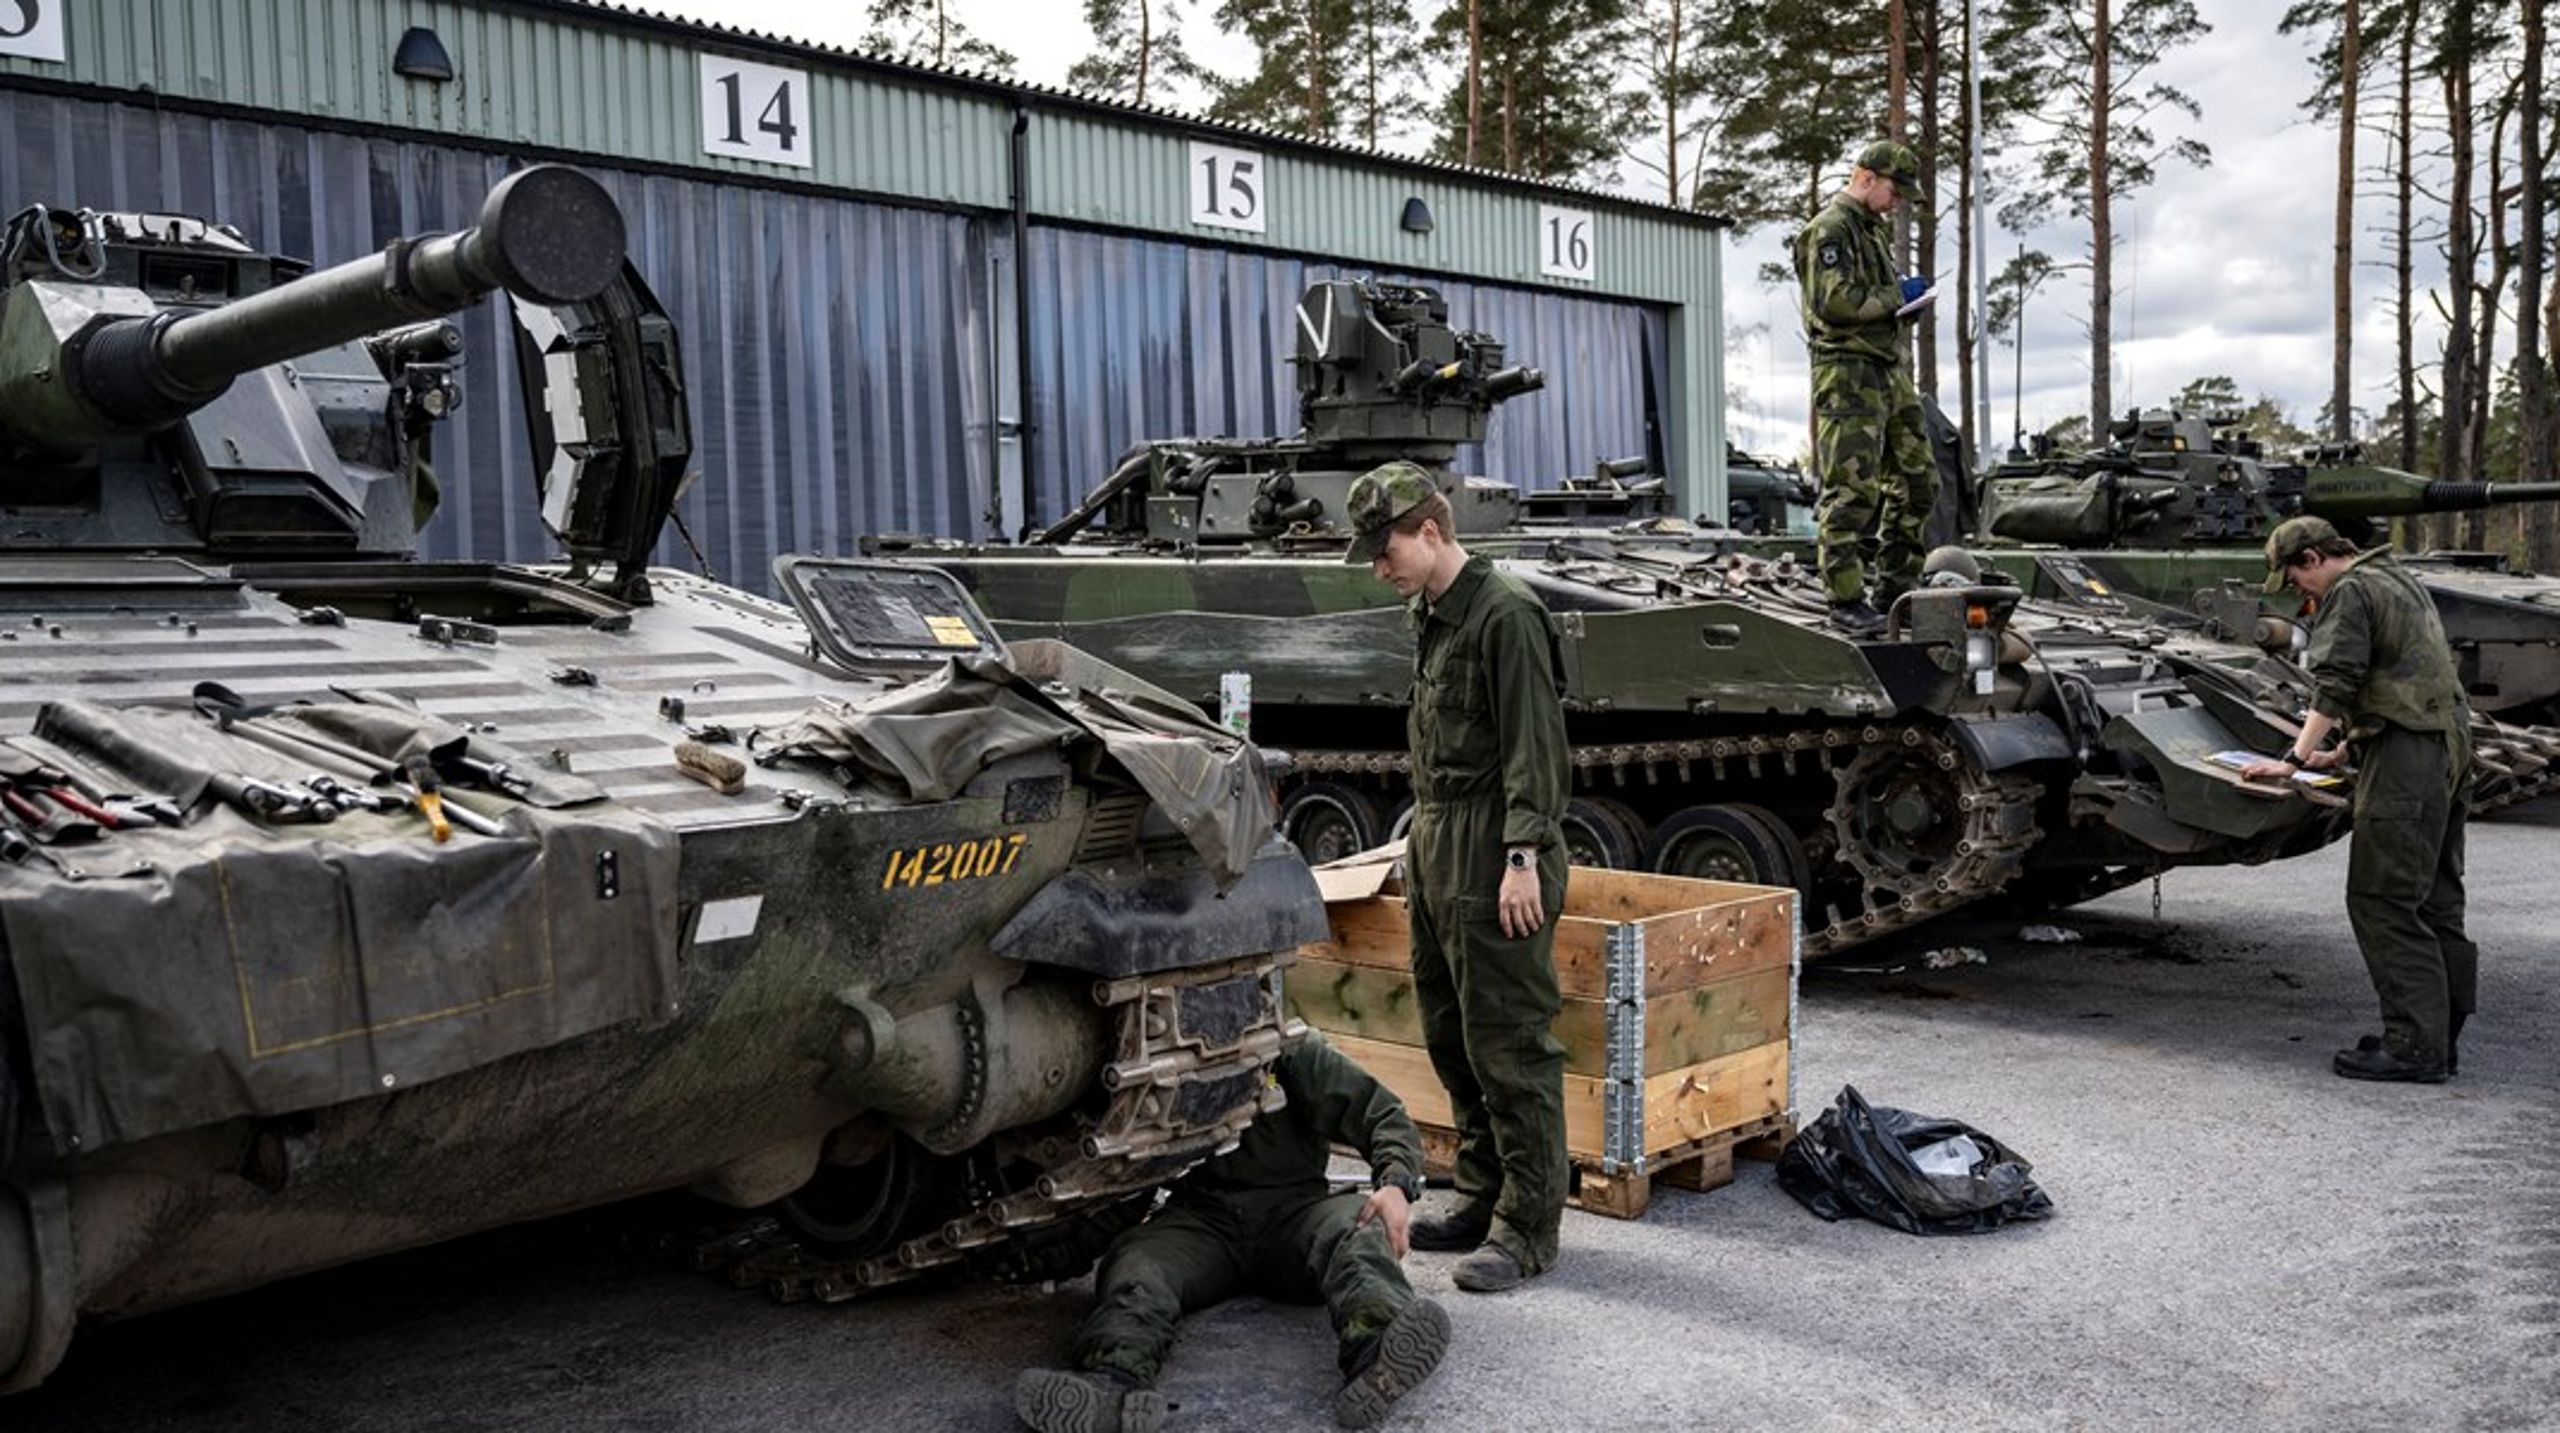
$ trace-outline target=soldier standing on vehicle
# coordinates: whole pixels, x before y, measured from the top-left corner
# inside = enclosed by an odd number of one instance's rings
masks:
[[[2467,703],[2439,617],[2424,588],[2382,548],[2361,553],[2325,519],[2289,518],[2270,534],[2266,548],[2270,594],[2289,583],[2317,606],[2306,659],[2317,687],[2311,710],[2287,755],[2244,767],[2247,776],[2279,778],[2338,766],[2352,747],[2357,769],[2346,898],[2348,917],[2380,1000],[2384,1031],[2334,1055],[2333,1071],[2353,1079],[2436,1083],[2458,1070],[2458,1036],[2476,1003],[2477,947],[2464,933],[2464,835],[2472,761]],[[2322,745],[2342,725],[2347,744]]]
[[[1393,461],[1359,478],[1347,497],[1356,536],[1345,561],[1367,564],[1409,602],[1417,652],[1408,726],[1415,800],[1406,864],[1416,996],[1431,1064],[1451,1098],[1458,1138],[1454,1209],[1415,1220],[1412,1242],[1425,1250],[1471,1251],[1452,1273],[1459,1289],[1483,1293],[1513,1288],[1554,1265],[1568,1176],[1562,1097],[1564,1050],[1549,1029],[1562,1004],[1551,953],[1568,871],[1560,824],[1568,791],[1568,759],[1561,701],[1562,662],[1543,606],[1523,585],[1455,541],[1450,503],[1417,465]]]
[[[1881,140],[1860,153],[1847,186],[1799,233],[1793,252],[1811,361],[1817,478],[1818,565],[1836,625],[1856,636],[1874,635],[1887,625],[1881,611],[1918,579],[1924,530],[1935,496],[1930,447],[1907,353],[1903,312],[1931,290],[1927,277],[1897,278],[1886,215],[1899,203],[1925,204],[1916,154],[1904,144]],[[1869,603],[1861,543],[1872,535],[1877,541],[1875,603]]]
[[[1346,1380],[1334,1401],[1335,1420],[1343,1427],[1369,1427],[1433,1371],[1445,1351],[1451,1325],[1440,1305],[1415,1296],[1397,1263],[1406,1251],[1411,1202],[1420,1197],[1420,1135],[1394,1094],[1311,1031],[1283,1054],[1271,1073],[1287,1104],[1256,1119],[1234,1149],[1177,1180],[1162,1211],[1112,1241],[1096,1277],[1097,1303],[1076,1337],[1074,1370],[1028,1370],[1016,1381],[1016,1414],[1039,1433],[1151,1433],[1163,1423],[1168,1403],[1154,1387],[1180,1317],[1240,1294],[1326,1304],[1340,1342],[1339,1362]],[[1330,1192],[1327,1174],[1330,1149],[1336,1143],[1359,1149],[1371,1164],[1374,1191]]]

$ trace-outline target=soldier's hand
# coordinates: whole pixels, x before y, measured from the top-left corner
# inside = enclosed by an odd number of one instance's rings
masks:
[[[2296,769],[2282,761],[2270,759],[2259,759],[2238,768],[2239,774],[2247,780],[2281,780],[2290,778]]]
[[[1373,1192],[1356,1217],[1355,1227],[1377,1219],[1388,1240],[1392,1254],[1400,1261],[1409,1251],[1409,1227],[1411,1212],[1408,1200],[1401,1189],[1393,1186],[1382,1186]]]
[[[2302,763],[2304,770],[2330,770],[2340,765],[2346,756],[2346,746],[2332,746],[2315,752]]]
[[[1498,893],[1498,916],[1501,929],[1506,936],[1515,939],[1524,938],[1541,930],[1545,920],[1537,870],[1505,870]]]

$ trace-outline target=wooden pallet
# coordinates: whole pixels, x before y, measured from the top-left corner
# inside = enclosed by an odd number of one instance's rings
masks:
[[[1774,1160],[1794,1131],[1793,1123],[1781,1114],[1660,1151],[1649,1158],[1643,1172],[1623,1168],[1611,1173],[1597,1157],[1571,1154],[1572,1182],[1569,1203],[1586,1212],[1617,1219],[1640,1219],[1649,1209],[1657,1186],[1706,1193],[1733,1183],[1736,1158]],[[1454,1165],[1456,1137],[1453,1131],[1436,1125],[1422,1128],[1427,1175],[1444,1178]]]

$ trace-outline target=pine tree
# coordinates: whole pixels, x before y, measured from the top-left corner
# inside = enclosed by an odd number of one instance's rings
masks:
[[[2002,209],[2002,220],[2017,228],[2042,219],[2058,208],[2089,224],[2091,381],[2090,428],[2103,432],[2112,408],[2113,202],[2155,181],[2161,165],[2174,159],[2201,167],[2210,163],[2210,150],[2200,139],[2163,136],[2153,128],[2166,114],[2202,118],[2195,100],[2154,73],[2173,50],[2210,31],[2191,0],[2000,0],[2007,50],[1997,63],[2036,77],[2046,96],[2037,116],[2048,132],[2023,195]]]
[[[1474,55],[1473,82],[1463,72],[1444,98],[1435,155],[1540,180],[1608,180],[1627,137],[1646,121],[1642,102],[1613,83],[1635,41],[1632,0],[1463,0],[1442,11],[1432,24],[1434,42],[1450,52]]]
[[[1209,76],[1187,53],[1183,38],[1184,0],[1085,0],[1085,19],[1094,36],[1094,48],[1068,71],[1067,84],[1089,94],[1139,105],[1162,102],[1180,86],[1204,84]]]
[[[866,50],[903,63],[941,67],[964,67],[1011,76],[1017,58],[1010,52],[975,35],[949,12],[949,0],[869,0],[866,16],[868,27],[861,43]]]

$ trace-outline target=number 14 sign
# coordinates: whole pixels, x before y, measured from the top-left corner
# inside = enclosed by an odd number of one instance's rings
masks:
[[[703,150],[713,155],[807,168],[812,166],[808,104],[809,78],[806,72],[773,67],[705,53],[700,59]]]

